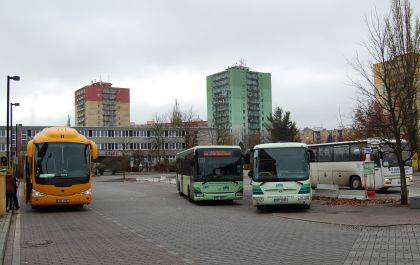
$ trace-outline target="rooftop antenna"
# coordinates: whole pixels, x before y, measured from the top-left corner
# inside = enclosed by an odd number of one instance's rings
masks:
[[[239,66],[246,67],[246,63],[244,59],[242,57],[239,61]]]

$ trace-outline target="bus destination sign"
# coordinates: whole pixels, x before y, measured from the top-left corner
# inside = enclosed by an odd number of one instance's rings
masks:
[[[234,154],[234,152],[233,151],[221,150],[208,150],[203,152],[203,156],[233,156]]]

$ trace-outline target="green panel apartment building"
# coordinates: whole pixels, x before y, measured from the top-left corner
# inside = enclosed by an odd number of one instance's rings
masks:
[[[208,76],[207,77],[207,106],[208,126],[212,128],[221,129],[226,129],[232,137],[233,144],[237,144],[240,142],[247,142],[248,136],[259,135],[262,137],[262,141],[267,137],[267,132],[264,125],[267,120],[267,116],[271,115],[272,110],[271,73],[265,73],[250,71],[248,67],[242,66],[235,66],[228,68],[224,71]]]

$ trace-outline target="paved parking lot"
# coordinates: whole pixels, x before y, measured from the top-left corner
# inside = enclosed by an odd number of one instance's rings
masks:
[[[115,181],[115,177],[96,177],[94,185],[94,200],[92,204],[82,209],[72,208],[51,208],[34,212],[30,207],[22,207],[19,214],[21,219],[20,264],[305,264],[419,264],[420,229],[418,225],[392,227],[367,227],[310,222],[284,218],[280,215],[290,210],[280,210],[260,212],[251,206],[249,189],[245,188],[245,200],[228,204],[217,202],[194,204],[177,194],[175,184],[144,181]],[[294,209],[298,214],[301,209]]]

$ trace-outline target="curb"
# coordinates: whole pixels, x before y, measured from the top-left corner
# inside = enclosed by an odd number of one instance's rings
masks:
[[[3,264],[4,256],[5,255],[6,243],[9,233],[10,223],[11,225],[11,219],[13,212],[14,211],[9,211],[11,212],[6,212],[1,218],[3,219],[4,217],[4,225],[3,223],[2,229],[0,233],[0,250],[1,264]]]
[[[335,225],[342,226],[351,227],[370,228],[390,227],[403,226],[411,226],[420,225],[420,223],[413,224],[413,223],[392,224],[375,225],[371,224],[372,225],[362,224],[349,224],[331,221],[321,221],[317,220],[309,219],[294,217],[289,217],[280,215],[274,216],[278,218],[283,218],[285,219],[301,221],[314,223],[325,224]]]

